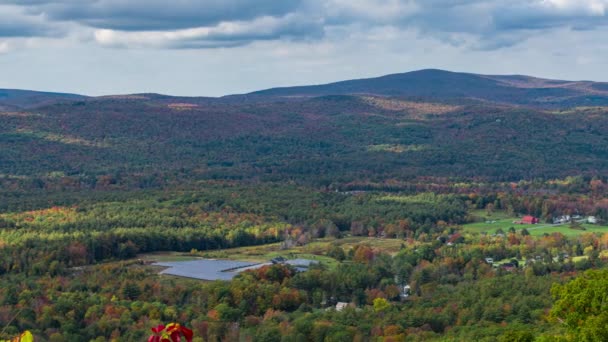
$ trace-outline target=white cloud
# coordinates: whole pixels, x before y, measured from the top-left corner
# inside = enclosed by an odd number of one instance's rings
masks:
[[[602,16],[606,15],[606,13],[608,6],[608,0],[545,0],[541,3],[544,5],[556,8],[570,13],[575,12],[581,11],[585,14]]]
[[[11,49],[11,48],[8,42],[6,41],[0,41],[0,54],[8,53]]]

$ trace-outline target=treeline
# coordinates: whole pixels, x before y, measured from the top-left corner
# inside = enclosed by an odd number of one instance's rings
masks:
[[[126,259],[133,258],[139,253],[144,253],[160,251],[189,251],[193,249],[204,250],[211,250],[256,245],[280,241],[277,235],[267,232],[257,235],[250,231],[242,229],[199,229],[187,228],[179,230],[169,230],[163,227],[150,227],[146,228],[117,229],[102,233],[84,233],[66,234],[54,233],[39,236],[35,233],[19,236],[19,242],[0,248],[0,274],[21,272],[33,275],[41,275],[50,272],[54,274],[64,274],[69,267],[88,265],[111,259]]]

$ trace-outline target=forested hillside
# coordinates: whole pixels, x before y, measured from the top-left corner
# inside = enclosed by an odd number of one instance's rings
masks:
[[[95,187],[105,183],[129,182],[136,187],[159,186],[174,178],[279,181],[293,180],[303,184],[340,186],[346,183],[385,182],[392,179],[405,179],[422,176],[511,181],[538,178],[556,178],[580,174],[592,176],[608,172],[607,155],[608,118],[603,107],[568,108],[556,110],[462,102],[432,103],[427,100],[360,96],[328,96],[306,99],[243,104],[209,103],[191,103],[185,98],[173,100],[142,95],[134,98],[107,98],[43,106],[30,111],[13,111],[0,114],[0,173],[19,182],[28,182],[40,187],[60,181],[66,186]]]

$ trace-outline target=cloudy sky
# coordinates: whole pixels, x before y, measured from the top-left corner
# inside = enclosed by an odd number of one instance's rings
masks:
[[[583,79],[608,81],[608,0],[95,0],[0,0],[0,87],[70,92],[92,95],[151,92],[179,95],[216,96],[278,86],[321,83],[430,68],[493,74],[526,74],[543,77],[578,80]]]

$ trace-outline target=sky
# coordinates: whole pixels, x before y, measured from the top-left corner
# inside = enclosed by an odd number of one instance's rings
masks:
[[[221,96],[280,86],[316,84],[431,68],[487,74],[520,74],[559,79],[608,81],[608,0],[224,0],[0,0],[0,88],[26,89],[99,95],[152,92],[188,96]]]

